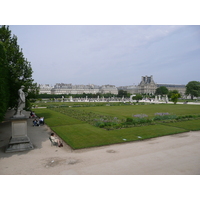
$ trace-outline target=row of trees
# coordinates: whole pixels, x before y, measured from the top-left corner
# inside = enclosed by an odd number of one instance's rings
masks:
[[[103,94],[101,93],[91,94],[93,93],[84,93],[82,94],[41,94],[37,95],[37,98],[60,98],[64,97],[65,98],[69,98],[71,96],[74,98],[98,98],[98,97],[100,98],[104,97],[105,98],[114,97],[112,96],[116,97],[117,96],[110,93]]]
[[[64,97],[65,98],[69,98],[71,96],[74,98],[99,98],[97,97],[102,98],[110,98],[115,97],[120,98],[124,97],[125,98],[130,98],[130,96],[131,94],[126,91],[122,90],[119,90],[119,91],[118,95],[117,95],[110,93],[103,94],[101,93],[91,94],[93,93],[85,94],[87,93],[79,94],[38,94],[37,97],[38,99],[53,98],[60,98]],[[138,94],[134,97],[132,98],[135,100],[139,100],[143,98],[143,96],[139,94]]]
[[[196,81],[190,81],[186,86],[185,96],[186,95],[190,95],[192,100],[193,100],[194,97],[199,97],[200,95],[200,82]],[[178,99],[179,98],[181,97],[180,93],[176,90],[170,91],[164,86],[160,86],[162,87],[157,88],[155,94],[158,95],[168,95],[168,99],[169,98],[175,103],[177,103]]]
[[[12,108],[16,107],[18,99],[18,91],[22,84],[25,86],[24,92],[28,93],[26,105],[28,107],[30,103],[29,99],[35,98],[38,93],[39,89],[35,83],[33,83],[32,74],[33,73],[30,62],[28,62],[19,46],[17,42],[17,36],[11,34],[11,31],[9,30],[9,26],[0,26],[0,121],[2,121],[6,112],[8,108]]]
[[[192,100],[193,100],[194,97],[199,97],[200,95],[200,82],[198,81],[190,81],[186,86],[185,96],[186,95],[190,95]],[[158,95],[168,95],[169,98],[171,98],[171,97],[175,92],[175,94],[179,94],[179,96],[180,96],[179,92],[176,90],[170,91],[164,86],[160,86],[162,87],[157,88],[155,94]]]

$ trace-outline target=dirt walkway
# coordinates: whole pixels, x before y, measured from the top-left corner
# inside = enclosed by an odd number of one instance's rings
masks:
[[[200,175],[200,131],[190,132],[141,141],[107,146],[80,150],[72,150],[66,143],[62,149],[51,145],[48,137],[51,132],[48,126],[34,127],[32,125],[32,119],[28,119],[28,135],[35,149],[29,151],[10,153],[5,153],[5,149],[11,135],[11,123],[9,119],[12,115],[14,111],[8,111],[5,122],[0,124],[0,174],[3,175],[81,175],[158,175],[180,175],[178,174],[187,175]],[[27,111],[26,113],[27,117],[29,114]]]

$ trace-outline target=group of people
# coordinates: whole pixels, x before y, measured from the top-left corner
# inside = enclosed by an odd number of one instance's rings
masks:
[[[33,120],[33,126],[37,126],[44,125],[44,117],[40,117],[38,121],[36,118]]]
[[[29,118],[35,118],[33,121],[33,126],[37,126],[44,125],[44,117],[40,117],[37,121],[36,117],[37,117],[34,112],[31,111]],[[62,140],[60,140],[56,137],[54,133],[51,133],[50,139],[51,137],[52,142],[58,145],[58,147],[63,147],[63,145],[61,141]]]
[[[33,126],[37,126],[44,125],[44,117],[40,117],[37,121],[36,117],[37,117],[34,112],[31,111],[29,118],[35,118],[33,121]]]

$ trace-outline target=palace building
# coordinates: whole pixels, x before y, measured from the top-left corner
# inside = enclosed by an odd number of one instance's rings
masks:
[[[82,93],[89,94],[95,94],[100,93],[104,94],[109,93],[117,95],[118,94],[118,90],[116,86],[112,85],[105,85],[99,86],[91,84],[89,85],[76,85],[60,83],[55,83],[57,84],[53,86],[55,87],[51,87],[47,84],[43,85],[39,85],[40,90],[39,93],[40,94],[45,94],[43,93],[50,94],[84,94]]]
[[[106,85],[98,86],[93,84],[87,85],[76,85],[61,83],[57,83],[53,87],[48,84],[43,85],[39,85],[40,90],[39,93],[42,94],[46,93],[47,94],[84,94],[82,93],[89,94],[95,94],[100,93],[104,94],[109,93],[117,95],[119,90],[124,90],[128,92],[128,93],[135,94],[137,93],[142,94],[155,94],[156,89],[162,86],[165,86],[169,91],[176,90],[182,95],[184,95],[186,89],[185,85],[175,84],[158,84],[153,80],[153,76],[152,75],[150,76],[143,76],[141,77],[141,81],[138,85],[124,86],[117,87],[114,85]]]

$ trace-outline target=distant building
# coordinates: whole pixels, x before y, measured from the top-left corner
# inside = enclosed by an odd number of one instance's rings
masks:
[[[118,87],[118,90],[123,90],[128,92],[126,93],[134,94],[139,93],[138,90],[138,86],[134,85],[129,85],[131,86],[122,86]]]
[[[119,90],[123,90],[126,91],[131,94],[137,94],[135,93],[144,94],[155,94],[156,89],[161,86],[165,86],[169,91],[176,90],[182,95],[184,95],[186,89],[185,85],[175,84],[158,84],[154,82],[152,74],[151,76],[143,76],[141,77],[141,81],[138,85],[124,86],[117,87],[114,85],[106,85],[98,86],[93,84],[85,85],[76,85],[61,83],[57,83],[53,87],[48,84],[43,85],[39,85],[40,90],[39,92],[40,94],[44,93],[49,94],[83,94],[83,93],[87,94],[91,93],[92,94],[102,93],[103,94],[109,93],[117,95]]]
[[[152,74],[151,76],[147,77],[149,76],[142,76],[142,78],[140,84],[138,86],[138,93],[143,94],[155,94],[156,88],[157,90],[157,85],[155,83],[153,79],[153,78]]]
[[[186,88],[185,85],[175,84],[156,84],[153,79],[153,76],[142,76],[142,79],[139,85],[138,86],[138,92],[141,94],[155,94],[156,89],[162,86],[165,86],[169,91],[176,90],[182,95],[186,94],[185,93]]]
[[[173,84],[157,84],[157,87],[165,86],[169,91],[177,90],[181,95],[184,95],[186,90],[186,86],[185,85]]]
[[[51,94],[84,94],[82,93],[89,94],[95,94],[100,93],[104,94],[109,93],[118,95],[118,89],[113,85],[107,85],[99,86],[91,84],[89,85],[76,85],[61,83],[55,83],[57,84],[53,86],[55,87],[51,87],[47,84],[43,85],[39,85],[40,89],[40,94],[44,93]]]
[[[137,94],[135,93],[144,94],[152,94],[154,95],[157,88],[162,87],[160,86],[165,86],[169,91],[176,90],[182,95],[186,94],[185,93],[186,88],[185,85],[175,84],[158,84],[154,82],[152,74],[151,76],[142,76],[141,78],[141,82],[137,85],[139,86],[133,86],[135,85],[129,86],[122,86],[118,87],[118,90],[122,90],[126,91],[131,94]]]
[[[40,84],[38,85],[39,87],[39,94],[46,94],[44,93],[48,94],[52,94],[52,91],[50,91],[54,88],[48,84],[43,84],[45,85]]]
[[[87,93],[85,94],[90,93],[95,94],[99,92],[99,86],[91,85],[93,84],[89,85],[76,85],[60,83],[57,83],[52,90],[51,89],[52,94],[80,94]]]
[[[117,95],[118,94],[118,90],[115,85],[104,85],[99,88],[99,92],[103,94],[109,93]]]

